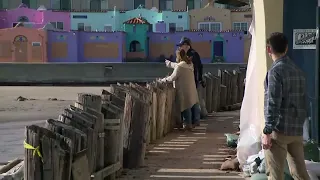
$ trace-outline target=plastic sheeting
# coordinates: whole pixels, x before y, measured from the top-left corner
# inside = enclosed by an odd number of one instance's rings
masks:
[[[260,144],[261,140],[260,136],[261,136],[262,119],[264,119],[263,114],[263,109],[259,108],[259,102],[261,102],[262,95],[257,92],[257,89],[263,85],[261,81],[258,78],[257,71],[261,68],[258,68],[258,60],[256,56],[256,47],[255,24],[255,19],[253,15],[253,19],[249,31],[252,37],[251,41],[251,45],[248,63],[246,75],[245,92],[240,113],[240,139],[238,143],[237,150],[237,156],[240,164],[244,164],[247,160],[248,156],[256,154],[262,149]]]

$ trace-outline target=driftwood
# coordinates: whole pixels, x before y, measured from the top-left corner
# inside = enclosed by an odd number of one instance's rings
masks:
[[[24,161],[19,161],[21,162],[15,160],[14,159],[15,163],[11,162],[9,164],[13,167],[9,169],[9,166],[2,167],[4,168],[8,168],[9,170],[4,173],[1,173],[0,178],[2,180],[20,180],[24,179]],[[14,166],[13,166],[16,162],[20,162],[19,163]]]
[[[8,172],[10,170],[22,161],[24,160],[18,158],[16,159],[15,159],[7,164],[0,168],[0,174],[2,174]]]
[[[71,177],[72,150],[72,145],[71,140],[67,138],[41,127],[34,125],[26,127],[25,153],[25,169],[24,180],[40,180],[44,179],[49,180],[57,180],[55,179],[64,180],[69,180]]]
[[[96,159],[96,164],[95,171],[99,170],[103,168],[104,168],[104,140],[105,134],[104,136],[103,120],[104,118],[102,112],[101,114],[102,104],[102,99],[100,95],[89,94],[79,93],[78,96],[78,102],[82,104],[85,107],[91,108],[90,112],[85,108],[82,110],[88,112],[95,116],[96,116],[96,120],[94,123],[94,130],[97,134],[97,140]]]

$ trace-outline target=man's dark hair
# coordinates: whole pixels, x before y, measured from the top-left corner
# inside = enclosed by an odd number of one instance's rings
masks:
[[[274,34],[273,32],[267,40],[267,45],[269,45],[272,49],[275,52],[273,53],[281,54],[285,53],[288,45],[288,40],[286,36],[282,33],[276,32]]]

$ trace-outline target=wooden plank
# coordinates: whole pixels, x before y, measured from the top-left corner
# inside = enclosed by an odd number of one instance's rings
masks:
[[[114,164],[106,167],[103,169],[91,175],[92,180],[102,180],[103,178],[108,176],[114,173],[119,170],[121,166],[120,162],[118,162]]]
[[[119,141],[120,137],[120,124],[121,120],[119,119],[104,119],[104,128],[106,136],[105,147],[105,162],[106,166],[114,164],[119,161],[119,147],[121,142]],[[106,177],[107,180],[114,180],[116,177],[116,173],[113,173]]]
[[[123,109],[124,107],[125,99],[118,96],[108,91],[104,90],[102,90],[102,101],[110,101],[112,102],[119,107]]]
[[[95,172],[96,155],[97,139],[97,133],[93,130],[92,126],[93,126],[92,122],[86,117],[82,115],[75,111],[73,111],[69,109],[65,109],[64,113],[66,113],[59,116],[59,120],[65,123],[77,128],[86,133],[87,137],[87,156],[89,164],[89,168],[91,173]]]
[[[228,105],[226,103],[227,95],[227,87],[223,85],[220,85],[221,90],[220,95],[220,109]]]
[[[63,122],[51,119],[50,119],[46,121],[45,128],[46,128],[61,135],[70,139],[72,143],[73,149],[73,154],[75,154],[87,148],[87,135],[82,131],[76,128],[69,125],[63,123]]]
[[[88,161],[87,154],[86,150],[82,150],[84,151],[79,152],[76,154],[75,154],[72,165],[72,174],[73,180],[90,180],[91,178],[91,174],[90,176]]]
[[[22,161],[24,160],[17,158],[7,164],[1,167],[0,170],[0,174],[6,173],[7,172],[18,164]]]
[[[157,115],[157,120],[156,122],[157,130],[156,134],[157,132],[156,138],[159,139],[163,137],[164,133],[164,125],[165,111],[166,93],[162,89],[158,88],[157,88],[157,110],[158,108]]]
[[[204,78],[205,76],[206,88],[206,106],[208,113],[211,113],[212,111],[212,90],[213,88],[212,83],[212,79],[210,75],[211,74],[205,74]]]
[[[220,105],[219,101],[220,91],[220,86],[219,77],[215,76],[212,76],[213,83],[213,87],[212,102],[212,109],[214,112],[218,112],[219,110],[219,103]]]
[[[126,93],[128,90],[122,86],[121,86],[117,84],[111,84],[110,87],[110,91],[113,95],[114,94],[119,97],[123,99],[125,99]]]
[[[127,158],[125,158],[126,162],[124,163],[124,167],[131,168],[137,168],[143,165],[144,161],[143,157],[145,152],[144,153],[145,133],[146,123],[148,119],[148,105],[144,102],[139,99],[134,97],[131,93],[131,92],[126,95],[126,97],[130,96],[132,97],[131,106],[131,123],[129,131],[130,136],[129,137],[129,143],[126,155]]]
[[[95,169],[96,171],[102,169],[104,166],[104,133],[103,120],[104,118],[102,112],[101,114],[102,104],[102,99],[100,95],[91,94],[83,93],[79,93],[78,95],[78,99],[77,101],[82,104],[83,104],[84,107],[88,107],[93,109],[95,110],[94,114],[93,114],[91,110],[90,112],[97,117],[96,121],[93,128],[98,134],[96,138],[97,138],[97,145],[96,154],[97,152],[96,159],[96,165]],[[82,110],[86,111],[86,108]]]

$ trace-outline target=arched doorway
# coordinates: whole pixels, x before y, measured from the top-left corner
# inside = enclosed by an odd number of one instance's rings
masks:
[[[14,52],[15,56],[14,62],[27,62],[28,58],[28,51],[27,53],[28,47],[28,40],[25,36],[21,35],[19,35],[15,37],[13,42],[14,48]]]
[[[139,42],[135,40],[131,42],[130,45],[130,52],[139,52],[141,50],[141,46],[140,42]]]
[[[218,34],[215,38],[213,42],[213,46],[212,44],[213,50],[212,50],[213,52],[213,62],[223,62],[225,58],[225,41],[223,37],[222,37]]]
[[[28,17],[24,16],[20,16],[17,20],[17,22],[29,22],[29,21]]]

